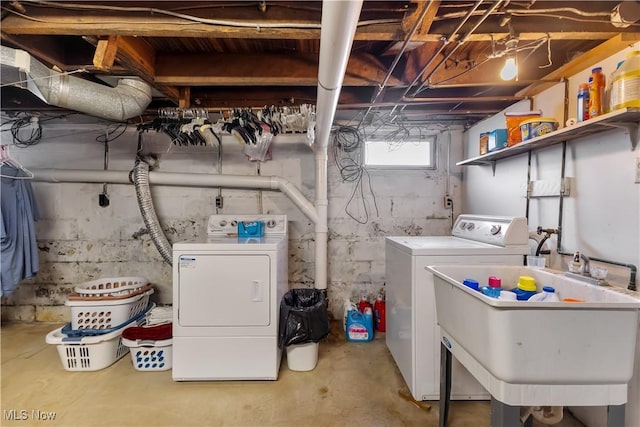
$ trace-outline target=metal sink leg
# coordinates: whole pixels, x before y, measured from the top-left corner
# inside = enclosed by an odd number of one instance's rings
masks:
[[[441,342],[440,373],[440,390],[439,413],[439,427],[445,427],[447,424],[450,402],[451,384],[452,358],[452,354],[445,345]]]

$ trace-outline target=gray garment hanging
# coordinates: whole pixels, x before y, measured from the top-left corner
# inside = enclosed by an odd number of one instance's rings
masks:
[[[39,264],[34,222],[40,218],[33,194],[30,180],[24,179],[9,178],[13,176],[21,177],[24,172],[4,163],[0,168],[1,173],[0,204],[0,256],[1,260],[0,281],[0,296],[9,296],[17,287],[21,280],[35,276],[38,272]]]

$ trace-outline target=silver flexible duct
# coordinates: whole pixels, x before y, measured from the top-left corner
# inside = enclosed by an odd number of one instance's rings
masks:
[[[150,236],[158,251],[166,262],[172,266],[172,247],[165,235],[162,229],[154,207],[149,184],[149,166],[147,163],[140,161],[135,166],[133,170],[133,178],[138,204],[145,224]]]
[[[123,121],[141,114],[150,103],[152,99],[151,87],[144,82],[134,79],[120,79],[116,87],[112,87],[88,81],[68,74],[55,71],[48,68],[30,55],[26,51],[14,49],[4,46],[0,46],[0,63],[2,67],[2,84],[13,85],[30,91],[48,104],[80,112],[97,117],[114,121]]]

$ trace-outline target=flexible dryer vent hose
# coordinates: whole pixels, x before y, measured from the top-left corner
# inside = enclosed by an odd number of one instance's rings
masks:
[[[161,227],[153,205],[149,182],[149,165],[142,161],[138,161],[133,170],[133,182],[135,187],[139,208],[150,236],[157,249],[165,261],[172,266],[172,247],[165,235]]]

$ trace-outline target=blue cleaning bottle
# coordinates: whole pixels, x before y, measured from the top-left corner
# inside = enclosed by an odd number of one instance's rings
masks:
[[[490,276],[488,279],[488,285],[483,287],[482,288],[482,293],[486,295],[493,298],[499,298],[502,290],[501,283],[501,278],[494,276]]]

